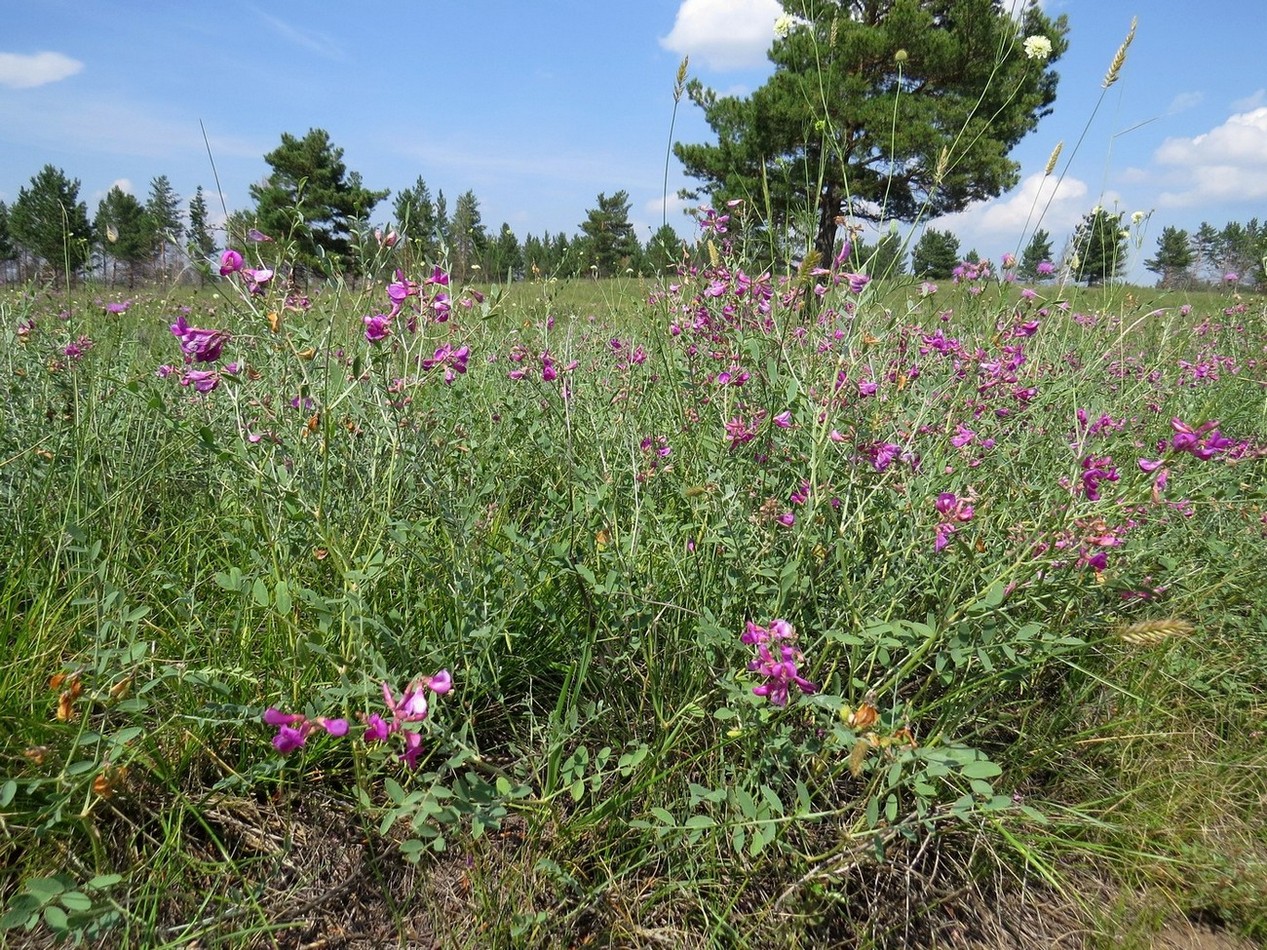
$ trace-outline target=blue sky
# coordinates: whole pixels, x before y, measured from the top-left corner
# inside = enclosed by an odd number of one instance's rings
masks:
[[[490,232],[506,221],[518,233],[575,232],[599,193],[627,189],[641,239],[660,224],[674,74],[682,56],[689,53],[691,74],[720,91],[743,93],[759,86],[770,70],[764,55],[780,5],[774,0],[439,0],[354,4],[309,0],[224,0],[216,4],[140,4],[125,0],[43,0],[7,10],[0,45],[0,200],[10,201],[46,162],[79,179],[90,211],[115,182],[144,198],[151,178],[165,173],[185,199],[201,184],[216,208],[215,183],[199,123],[205,126],[229,210],[249,205],[248,187],[269,171],[263,159],[285,133],[324,127],[369,187],[400,190],[420,176],[450,199],[471,188]],[[1057,252],[1079,217],[1094,205],[1153,212],[1139,258],[1152,254],[1160,228],[1267,218],[1267,71],[1261,67],[1267,5],[1256,0],[1043,0],[1047,13],[1068,15],[1071,31],[1054,112],[1012,154],[1022,165],[1022,184],[1013,192],[936,223],[988,257],[1010,250],[1039,222],[1053,234]],[[1135,14],[1140,24],[1120,80],[1102,96],[1101,81]],[[688,142],[713,140],[700,112],[683,100],[674,137]],[[687,180],[673,160],[668,171],[669,219],[685,235],[692,231],[674,194]],[[1057,176],[1041,177],[1055,142],[1065,142]],[[390,217],[390,199],[378,207],[375,219]]]

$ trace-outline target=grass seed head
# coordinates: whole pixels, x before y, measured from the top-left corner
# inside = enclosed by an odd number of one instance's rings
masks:
[[[1115,83],[1126,60],[1127,52],[1133,40],[1137,26],[1138,18],[1134,17],[1127,35],[1117,52],[1103,81],[1102,88],[1107,89]]]
[[[1132,646],[1149,647],[1157,645],[1168,639],[1175,639],[1190,636],[1194,629],[1193,625],[1188,621],[1170,618],[1158,620],[1144,621],[1120,626],[1114,631],[1119,639]]]

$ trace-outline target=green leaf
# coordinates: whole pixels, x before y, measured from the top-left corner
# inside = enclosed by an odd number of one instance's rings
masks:
[[[254,582],[251,589],[252,597],[256,604],[262,607],[268,607],[271,602],[271,597],[266,583],[263,578],[257,577]]]
[[[655,807],[649,810],[650,815],[658,820],[662,825],[671,826],[676,826],[677,822],[673,815],[663,808]]]
[[[29,894],[20,894],[11,901],[8,909],[0,919],[0,931],[26,926],[38,912],[41,905],[40,901]]]
[[[91,910],[93,906],[93,902],[91,898],[79,891],[70,891],[61,895],[59,899],[61,904],[68,910],[73,911],[87,911]]]
[[[68,930],[68,917],[65,911],[56,905],[51,904],[44,907],[43,914],[45,922],[49,928],[55,931],[62,932]]]
[[[278,613],[284,616],[288,616],[291,612],[292,606],[292,599],[287,581],[283,580],[279,580],[274,588],[273,595],[273,603]]]
[[[0,785],[0,808],[6,807],[14,800],[17,790],[17,784],[15,780],[11,779]]]
[[[101,890],[112,886],[121,882],[123,879],[122,875],[116,874],[106,874],[97,876],[89,880],[85,886],[92,890]]]
[[[694,815],[688,818],[683,826],[690,829],[703,829],[715,827],[717,823],[710,815]]]
[[[972,779],[983,779],[992,778],[1002,774],[1002,768],[997,764],[986,759],[978,759],[964,764],[961,769],[961,773],[964,777]]]
[[[45,903],[55,898],[66,890],[65,884],[54,878],[32,878],[25,882],[25,891]]]

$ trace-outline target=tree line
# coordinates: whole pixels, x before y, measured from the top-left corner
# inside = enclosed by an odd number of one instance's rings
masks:
[[[153,179],[144,201],[115,185],[99,203],[93,217],[79,194],[81,182],[48,164],[20,190],[11,207],[0,201],[0,281],[50,275],[59,280],[86,274],[129,287],[146,278],[172,279],[185,272],[207,276],[218,248],[243,244],[254,231],[271,239],[256,246],[264,261],[295,268],[301,277],[370,274],[385,244],[396,248],[395,258],[410,265],[446,262],[455,279],[500,282],[532,275],[567,277],[662,273],[680,260],[681,242],[673,228],[665,224],[641,244],[629,219],[630,199],[626,190],[600,194],[576,233],[517,236],[507,222],[491,233],[484,222],[478,197],[470,189],[459,194],[451,209],[442,189],[433,195],[423,176],[394,196],[391,220],[374,226],[374,211],[391,193],[366,187],[360,174],[350,169],[324,129],[312,129],[303,137],[283,133],[280,145],[264,157],[271,174],[249,189],[254,206],[230,213],[221,234],[212,230],[206,196],[201,185],[185,206],[164,174]]]

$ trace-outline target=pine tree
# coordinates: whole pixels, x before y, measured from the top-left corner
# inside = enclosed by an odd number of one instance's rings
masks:
[[[1053,254],[1050,234],[1042,228],[1036,230],[1022,253],[1017,272],[1019,277],[1028,281],[1040,280],[1044,275],[1039,273],[1039,265],[1045,262],[1051,264],[1053,260]]]
[[[425,180],[419,175],[414,185],[399,192],[394,203],[394,224],[399,234],[405,237],[412,258],[420,262],[434,261],[438,258],[439,232],[436,207]]]
[[[664,224],[653,233],[646,246],[646,262],[649,275],[661,275],[673,272],[682,260],[683,241],[671,225]]]
[[[1219,268],[1220,246],[1219,232],[1211,224],[1203,221],[1194,234],[1193,243],[1195,258],[1194,264],[1199,278],[1203,280],[1217,280],[1221,279],[1222,274],[1215,275]]]
[[[487,244],[487,235],[482,222],[478,200],[472,191],[468,190],[458,197],[448,231],[450,256],[453,277],[460,282],[469,280],[473,271],[473,265],[477,264]]]
[[[58,279],[76,274],[90,257],[92,241],[92,232],[85,203],[79,200],[80,181],[69,179],[62,170],[49,164],[32,178],[29,187],[20,188],[18,197],[10,210],[9,225],[14,242],[39,261],[43,261]]]
[[[927,228],[915,246],[912,253],[912,266],[914,276],[921,278],[942,279],[951,277],[954,270],[959,261],[959,239],[951,232]]]
[[[915,221],[921,215],[936,217],[1001,193],[1019,181],[1019,165],[1007,155],[1051,108],[1059,78],[1052,67],[1067,47],[1065,18],[1049,19],[1035,3],[1027,6],[1018,22],[999,0],[897,0],[840,3],[781,0],[792,21],[770,50],[774,74],[749,97],[723,96],[693,80],[687,90],[717,137],[716,144],[676,144],[673,149],[689,176],[700,179],[716,207],[735,197],[765,208],[768,194],[772,217],[765,225],[775,234],[785,234],[809,215],[809,245],[824,262],[832,257],[842,216],[873,220]],[[1020,38],[1038,36],[1050,42],[1050,54],[1037,56],[1024,50]]]
[[[485,259],[482,266],[486,279],[495,282],[511,282],[518,279],[522,276],[524,266],[523,253],[518,239],[508,223],[502,223],[497,239],[489,244],[485,252]]]
[[[1112,213],[1100,207],[1096,207],[1084,217],[1075,230],[1073,240],[1073,250],[1076,260],[1071,265],[1075,279],[1087,282],[1088,286],[1094,286],[1114,280],[1124,272],[1127,261],[1128,236],[1123,227],[1123,212]]]
[[[186,250],[188,257],[203,280],[210,275],[210,261],[216,250],[216,244],[209,227],[208,220],[209,214],[202,186],[198,186],[194,195],[189,204],[188,219],[189,223],[187,232],[188,242]]]
[[[1144,261],[1146,269],[1159,275],[1158,286],[1165,289],[1174,289],[1186,286],[1192,281],[1192,267],[1196,258],[1191,240],[1187,231],[1167,226],[1157,239],[1157,252],[1155,257]]]
[[[313,128],[301,139],[283,132],[281,145],[264,157],[272,171],[264,183],[252,185],[250,191],[256,203],[254,225],[276,240],[271,244],[259,244],[261,254],[291,253],[298,268],[336,274],[352,266],[351,237],[355,222],[367,220],[375,205],[389,194],[389,190],[373,191],[363,187],[359,174],[348,170],[342,159],[344,150],[333,145],[326,130]],[[244,235],[234,234],[233,238],[240,241]]]
[[[583,249],[586,267],[597,276],[609,276],[625,271],[639,251],[633,227],[628,218],[630,207],[629,194],[621,189],[610,197],[602,193],[597,196],[597,207],[588,211],[586,221],[579,226],[584,236]]]
[[[905,250],[901,236],[895,228],[884,234],[874,245],[860,240],[855,243],[852,250],[852,259],[857,267],[876,279],[885,279],[899,277],[906,273]]]
[[[136,197],[115,185],[99,203],[94,224],[94,229],[101,244],[103,260],[111,259],[116,263],[126,266],[128,287],[134,287],[141,268],[153,259],[157,241],[155,225],[147,210]]]
[[[169,266],[169,248],[176,249],[180,247],[183,230],[179,198],[166,175],[161,175],[151,180],[150,192],[144,208],[155,230],[154,241],[160,268],[165,274]]]

